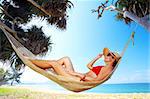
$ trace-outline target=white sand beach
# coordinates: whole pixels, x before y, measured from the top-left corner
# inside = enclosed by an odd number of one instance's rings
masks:
[[[98,99],[150,99],[150,93],[130,93],[118,94],[120,93],[116,94],[105,94],[99,93],[101,94],[95,93],[86,93],[82,92],[80,93],[68,92],[70,91],[66,92],[61,92],[57,91],[45,90],[38,88],[21,87],[17,86],[2,86],[4,87],[0,87],[0,99],[93,99],[91,98]],[[3,91],[2,93],[2,90],[6,90],[7,88],[7,92]]]

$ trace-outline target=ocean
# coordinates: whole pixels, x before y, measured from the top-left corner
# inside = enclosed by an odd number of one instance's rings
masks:
[[[99,85],[99,86],[89,90],[86,92],[90,92],[103,93],[150,93],[150,83],[128,83],[124,84],[105,84]]]
[[[150,93],[150,83],[126,83],[124,84],[102,84],[96,87],[89,90],[83,92],[98,93]],[[40,88],[44,90],[46,89],[47,90],[62,91],[67,91],[67,90],[56,84],[57,85],[53,85],[50,83],[21,83],[14,86],[22,86],[27,87]]]

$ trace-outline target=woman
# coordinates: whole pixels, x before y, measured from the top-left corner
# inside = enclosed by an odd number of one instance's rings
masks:
[[[32,63],[39,67],[43,69],[47,69],[51,68],[59,75],[67,76],[72,77],[76,77],[80,78],[81,81],[99,81],[103,79],[110,74],[116,65],[116,64],[120,58],[120,55],[119,54],[114,52],[110,52],[108,48],[104,48],[103,50],[103,54],[100,54],[96,57],[89,63],[88,62],[87,66],[90,70],[90,71],[84,74],[79,73],[75,72],[71,61],[69,57],[64,57],[58,60],[37,60],[29,59]],[[104,66],[94,66],[93,68],[94,63],[103,56],[104,54],[104,61],[106,65]]]

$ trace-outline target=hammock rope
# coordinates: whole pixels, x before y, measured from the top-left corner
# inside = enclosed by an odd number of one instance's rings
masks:
[[[121,54],[121,58],[116,65],[112,72],[106,77],[103,80],[99,81],[86,81],[86,82],[75,79],[70,77],[66,77],[64,76],[58,75],[50,71],[47,71],[40,68],[35,65],[30,61],[26,58],[25,59],[24,55],[29,57],[33,59],[36,59],[36,56],[30,51],[26,48],[18,41],[6,30],[5,29],[3,26],[0,26],[1,30],[3,31],[10,43],[12,47],[18,56],[23,62],[23,63],[36,72],[39,73],[44,76],[58,84],[66,89],[67,89],[74,92],[79,92],[90,89],[97,86],[98,85],[99,85],[108,80],[112,75],[118,66],[129,44],[131,39],[134,35],[134,32],[132,33],[123,50]]]

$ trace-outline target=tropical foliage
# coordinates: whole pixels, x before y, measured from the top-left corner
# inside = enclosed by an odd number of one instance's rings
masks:
[[[1,25],[19,41],[32,52],[36,55],[44,55],[51,49],[51,45],[52,43],[50,37],[45,36],[45,35],[42,30],[42,27],[39,28],[35,26],[33,26],[29,29],[24,30],[21,26],[26,24],[34,17],[38,17],[42,19],[47,21],[50,25],[55,25],[57,29],[58,28],[62,30],[66,29],[68,15],[67,14],[67,9],[72,7],[73,5],[70,1],[66,0],[2,0],[0,3],[0,27],[1,29]],[[4,61],[9,60],[11,65],[10,66],[12,70],[11,74],[14,76],[10,76],[10,79],[16,78],[14,80],[18,82],[17,78],[19,78],[19,76],[23,73],[19,73],[19,72],[22,68],[23,70],[24,64],[18,57],[12,48],[10,44],[4,34],[2,30],[0,29],[0,61],[2,62],[6,62]]]
[[[0,80],[2,80],[5,72],[3,68],[0,68]]]
[[[149,15],[150,13],[150,8],[149,10],[150,2],[149,0],[118,0],[115,2],[115,6],[121,10],[123,10],[123,8],[126,8],[126,10],[136,15],[141,18],[147,16],[145,15]],[[124,20],[127,24],[131,22],[132,20],[128,18],[123,18],[123,15],[119,13],[117,13],[116,18],[119,20]]]
[[[140,18],[144,17],[150,14],[150,10],[149,8],[150,4],[150,0],[118,0],[114,1],[116,0],[111,0],[111,4],[110,3],[110,1],[108,0],[107,0],[103,3],[101,3],[101,4],[98,8],[97,10],[93,10],[93,12],[98,12],[98,18],[101,17],[104,11],[104,10],[106,7],[112,4],[118,8],[118,9],[122,11],[125,10],[130,12],[131,13],[132,13]],[[125,18],[124,19],[123,14],[119,13],[116,14],[116,19],[118,20],[122,20],[122,21],[124,20],[126,24],[128,24],[132,22],[132,20],[127,17]]]
[[[7,70],[2,69],[4,68],[0,68],[0,85],[7,84],[7,81],[11,81],[11,86],[14,82],[15,81],[19,83],[20,81],[20,76],[21,76],[23,72],[19,72],[15,69],[14,68],[10,68]]]

